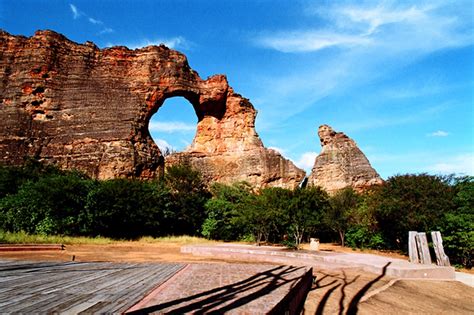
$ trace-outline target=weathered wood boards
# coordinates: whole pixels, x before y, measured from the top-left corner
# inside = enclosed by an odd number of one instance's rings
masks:
[[[433,244],[434,250],[436,255],[437,265],[442,266],[450,266],[450,262],[448,256],[445,254],[441,234],[439,231],[432,231],[431,233]]]
[[[0,260],[0,311],[8,313],[75,313],[121,313],[125,311],[158,286],[184,267],[182,264],[151,264],[129,263],[75,263],[49,262],[45,263],[29,262],[5,261]]]
[[[409,246],[409,261],[411,262],[418,263],[419,261],[418,249],[416,239],[417,232],[415,231],[409,231],[408,248]]]
[[[431,264],[432,262],[428,245],[427,237],[425,232],[409,231],[408,247],[409,249],[409,261],[411,262],[425,264]],[[438,231],[431,232],[433,244],[434,252],[435,252],[437,265],[442,266],[450,266],[449,259],[445,253],[442,242],[441,233]]]
[[[423,264],[430,264],[432,263],[428,245],[427,237],[425,232],[419,232],[416,236],[415,240],[416,239],[418,246],[418,253],[420,257],[420,262]]]

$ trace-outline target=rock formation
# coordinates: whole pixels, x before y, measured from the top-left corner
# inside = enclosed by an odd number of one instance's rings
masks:
[[[265,148],[255,130],[254,126],[256,111],[249,101],[233,91],[229,86],[225,76],[217,75],[204,80],[189,66],[185,55],[164,46],[151,46],[136,50],[120,47],[100,49],[92,43],[78,44],[53,31],[38,31],[31,37],[16,36],[0,31],[0,158],[3,164],[20,165],[28,157],[56,164],[63,168],[82,170],[96,178],[104,179],[118,177],[151,178],[164,171],[164,160],[159,149],[150,137],[148,126],[151,117],[168,97],[181,96],[187,99],[193,106],[198,118],[197,132],[191,146],[187,151],[170,157],[170,163],[185,159],[200,170],[207,179],[228,182],[245,180],[258,187],[277,186],[290,188],[297,186],[304,176],[304,172],[276,152]]]
[[[319,127],[318,132],[322,148],[321,153],[317,156],[311,173],[308,179],[308,185],[315,186],[320,186],[330,194],[349,186],[359,191],[372,185],[382,184],[382,180],[377,172],[371,166],[367,158],[357,146],[356,143],[342,132],[335,132],[329,125],[323,125]]]

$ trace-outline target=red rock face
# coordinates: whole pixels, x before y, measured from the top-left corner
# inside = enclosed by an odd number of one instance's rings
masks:
[[[245,180],[259,187],[270,186],[295,187],[304,178],[304,172],[277,153],[264,147],[254,128],[256,111],[248,100],[235,93],[229,86],[225,76],[219,75],[203,80],[189,66],[185,56],[164,46],[152,46],[132,51],[122,46],[100,50],[91,42],[81,45],[70,41],[61,35],[50,31],[39,31],[33,36],[28,38],[0,32],[0,120],[0,158],[4,164],[21,165],[28,156],[69,169],[79,169],[97,178],[104,179],[118,177],[153,178],[164,171],[164,160],[160,151],[150,136],[148,126],[151,117],[169,97],[182,96],[192,104],[198,117],[197,133],[191,147],[173,159],[185,158],[204,173],[206,179],[230,182]]]
[[[319,186],[331,194],[346,187],[353,187],[355,190],[360,191],[370,186],[382,184],[382,180],[377,172],[371,166],[367,158],[357,146],[356,143],[342,132],[335,132],[329,125],[323,125],[319,127],[318,132],[322,148],[321,152],[317,157],[311,173],[308,179],[308,185],[313,186]]]

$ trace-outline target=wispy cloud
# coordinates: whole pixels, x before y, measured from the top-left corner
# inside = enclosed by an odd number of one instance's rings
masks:
[[[81,15],[78,10],[76,6],[72,4],[69,4],[69,6],[73,15],[73,19],[76,19],[80,17]]]
[[[173,151],[175,150],[173,146],[166,141],[162,139],[154,139],[155,142],[162,152],[164,152],[168,149],[169,151]]]
[[[105,34],[112,33],[115,31],[112,28],[106,27],[100,31],[99,34],[100,35]]]
[[[152,121],[149,125],[149,130],[155,132],[175,133],[178,132],[192,132],[196,131],[196,125],[192,124],[188,124],[183,122],[174,121],[166,122],[158,122]]]
[[[318,22],[307,28],[266,31],[252,37],[251,41],[260,47],[288,54],[301,54],[301,58],[288,57],[294,61],[289,61],[290,66],[279,71],[279,75],[263,76],[257,77],[254,81],[265,82],[255,97],[264,101],[260,107],[260,120],[265,129],[278,125],[281,121],[301,112],[311,106],[317,106],[317,102],[324,98],[358,86],[365,85],[415,62],[421,58],[440,50],[467,46],[474,43],[474,35],[472,31],[472,15],[459,13],[463,6],[449,2],[395,2],[387,1],[379,3],[367,2],[351,4],[339,1],[329,3],[329,8],[322,6],[320,2],[311,3],[307,9]],[[285,111],[284,117],[272,114],[280,110]],[[298,65],[298,60],[306,60],[304,67]],[[333,49],[330,54],[324,53],[328,49]],[[394,115],[395,121],[401,118]]]
[[[91,24],[96,25],[102,27],[102,29],[97,33],[100,35],[111,33],[115,31],[111,28],[106,26],[104,22],[90,16],[84,12],[79,10],[78,7],[73,4],[70,3],[69,6],[73,15],[73,19],[79,19],[77,18],[83,17]]]
[[[454,156],[444,158],[442,162],[435,163],[427,167],[427,171],[435,173],[448,174],[455,173],[461,175],[474,175],[474,153],[469,153],[467,154],[462,154]]]
[[[94,19],[94,18],[89,17],[88,20],[90,23],[98,25],[102,25],[103,23],[102,21]]]
[[[309,30],[311,31],[293,32],[284,32],[269,36],[264,36],[258,39],[258,44],[264,47],[274,49],[286,53],[297,52],[311,52],[335,46],[343,46],[347,47],[354,46],[367,45],[371,43],[371,39],[367,37],[347,34],[340,34],[329,31]]]
[[[193,43],[181,36],[175,36],[177,37],[165,38],[159,38],[152,40],[146,39],[146,38],[139,41],[132,42],[126,43],[106,43],[108,47],[119,45],[125,46],[131,49],[136,49],[148,46],[157,45],[155,46],[162,44],[172,49],[179,49],[186,50],[190,49],[193,45]]]
[[[450,134],[448,132],[440,130],[427,134],[427,136],[432,137],[446,137]]]
[[[324,28],[286,32],[279,32],[259,37],[256,41],[259,45],[285,52],[305,52],[316,51],[334,46],[342,46],[346,48],[351,48],[359,46],[369,46],[367,44],[384,45],[388,43],[384,38],[398,39],[394,44],[403,44],[408,42],[402,40],[399,35],[410,35],[408,41],[419,33],[433,37],[441,37],[445,40],[440,45],[453,44],[462,38],[455,38],[447,42],[450,30],[457,22],[452,18],[444,18],[438,15],[434,16],[433,11],[437,8],[433,6],[417,6],[413,5],[397,7],[386,3],[373,6],[349,6],[336,2],[325,14],[331,26]],[[422,29],[420,33],[420,27],[435,26],[434,30]],[[383,29],[389,25],[394,25],[398,29]],[[433,18],[437,18],[437,25],[433,25]]]

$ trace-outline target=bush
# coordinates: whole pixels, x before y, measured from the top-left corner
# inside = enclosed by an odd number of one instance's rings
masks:
[[[446,253],[450,259],[451,264],[458,264],[470,269],[473,265],[474,253],[474,215],[447,213],[441,229],[443,240],[443,245]]]
[[[354,226],[349,228],[346,234],[346,241],[348,246],[352,248],[361,248],[382,249],[385,247],[384,241],[381,233],[372,231],[366,226]]]
[[[451,177],[434,176],[425,174],[418,175],[399,175],[389,178],[384,185],[375,190],[371,196],[370,205],[375,207],[374,212],[380,229],[388,246],[395,249],[401,249],[407,251],[408,232],[411,230],[416,231],[431,231],[441,224],[445,213],[452,211],[455,208],[453,200],[455,189],[450,185]]]
[[[200,172],[196,171],[188,164],[183,164],[167,167],[165,175],[165,186],[169,189],[170,195],[169,203],[165,209],[164,216],[166,231],[168,234],[191,235],[198,235],[206,217],[205,205],[211,196],[202,179]]]
[[[13,231],[17,232],[22,231],[29,233],[44,234],[52,234],[75,235],[80,234],[84,225],[81,214],[85,206],[88,193],[95,183],[84,175],[77,172],[65,172],[61,174],[48,175],[44,177],[40,177],[37,181],[29,181],[23,184],[19,189],[18,193],[4,197],[0,202],[0,214],[2,221],[2,228],[8,231]]]
[[[16,194],[21,186],[28,181],[32,181],[36,182],[40,178],[53,175],[60,175],[65,173],[58,168],[52,165],[46,165],[33,159],[28,159],[23,166],[20,167],[0,165],[0,198],[10,195]]]
[[[144,235],[155,236],[164,235],[167,228],[160,226],[163,222],[163,214],[170,200],[170,194],[168,190],[158,183],[124,179],[112,179],[114,180],[103,181],[92,190],[87,197],[87,202],[83,215],[87,228],[86,233],[90,235],[132,239]]]
[[[250,186],[246,183],[236,183],[230,186],[216,183],[211,186],[211,191],[213,198],[207,201],[205,205],[207,216],[202,226],[202,235],[209,239],[232,240],[239,239],[244,232],[244,229],[238,223],[237,217],[240,209],[242,208],[246,200],[251,193],[250,190]]]

